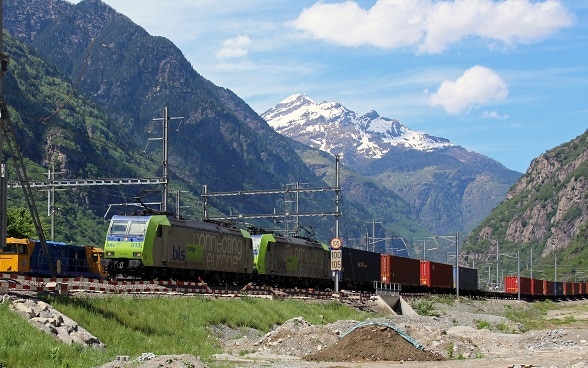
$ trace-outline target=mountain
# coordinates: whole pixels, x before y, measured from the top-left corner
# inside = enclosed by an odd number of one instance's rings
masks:
[[[353,171],[375,180],[394,192],[410,204],[414,212],[433,234],[469,233],[502,199],[510,187],[522,174],[509,170],[496,161],[477,153],[465,149],[445,139],[409,129],[397,120],[383,117],[374,111],[361,115],[348,109],[337,102],[316,102],[304,94],[295,94],[285,99],[261,115],[277,132],[307,145],[335,155],[341,155],[343,163]]]
[[[334,155],[340,154],[345,163],[351,166],[363,165],[366,161],[382,158],[394,147],[426,151],[453,146],[447,139],[433,137],[424,133],[412,131],[403,125],[397,120],[381,117],[374,110],[360,116],[337,102],[327,102],[317,103],[304,94],[294,94],[261,115],[275,130],[281,134]]]
[[[111,120],[111,128],[126,131],[132,139],[130,149],[142,151],[149,139],[162,137],[162,122],[153,120],[161,117],[163,107],[168,106],[171,116],[185,116],[169,132],[171,162],[183,169],[174,171],[182,179],[193,183],[208,184],[211,191],[228,190],[237,183],[259,181],[258,172],[264,172],[264,187],[274,187],[301,177],[313,177],[312,173],[296,155],[292,155],[286,141],[272,130],[249,106],[230,91],[215,85],[198,74],[177,48],[166,38],[150,36],[146,31],[99,0],[86,0],[74,5],[61,0],[50,4],[45,1],[6,0],[5,5],[5,26],[15,37],[24,42],[43,58],[55,66],[75,83],[73,93],[81,94],[108,113]],[[259,136],[266,136],[269,144],[259,145]]]
[[[540,270],[551,280],[554,274],[559,274],[559,280],[566,278],[572,280],[577,277],[586,277],[584,273],[588,262],[588,129],[585,133],[572,140],[550,150],[534,159],[526,172],[507,193],[503,202],[478,226],[472,232],[463,246],[470,260],[485,264],[494,259],[497,243],[500,253],[510,254],[511,258],[518,251],[525,265],[536,264],[535,274]],[[527,266],[522,269],[527,275],[530,271]],[[558,258],[561,264],[556,266]]]
[[[4,0],[4,26],[22,48],[22,52],[9,49],[14,84],[7,83],[4,92],[9,97],[13,120],[22,120],[18,127],[24,155],[36,165],[32,178],[38,180],[46,177],[45,167],[53,164],[61,179],[117,177],[156,177],[162,175],[162,146],[149,143],[163,137],[162,110],[167,107],[171,115],[184,118],[169,121],[169,166],[172,192],[189,192],[182,196],[182,215],[198,219],[203,213],[200,195],[205,185],[208,192],[287,188],[294,183],[316,188],[334,184],[334,158],[309,147],[302,146],[276,132],[241,99],[229,90],[215,85],[196,72],[177,47],[165,38],[150,35],[143,29],[99,0],[84,0],[75,5],[65,1],[23,0]],[[410,243],[429,234],[405,201],[373,180],[344,169],[341,236],[351,243],[364,244],[366,221],[386,215],[386,233],[375,234],[380,237],[399,238]],[[237,196],[208,200],[208,211],[212,215],[272,213],[286,211],[293,201],[290,195]],[[101,221],[105,211],[114,205],[118,212],[129,212],[129,208],[116,205],[130,202],[143,192],[138,188],[78,189],[87,193],[83,200],[92,207],[96,221]],[[332,193],[320,193],[305,199],[303,212],[331,212],[335,207]],[[320,240],[328,241],[333,235],[333,217],[314,222]],[[60,237],[75,242],[67,228],[81,222],[78,218],[70,218],[68,213],[60,213]],[[141,197],[144,202],[161,199],[160,187],[148,187],[151,196]],[[38,59],[32,74],[28,64],[28,58]],[[261,226],[277,226],[271,221],[267,220]],[[378,206],[369,205],[378,200]],[[173,204],[169,211],[177,210]],[[51,77],[45,78],[48,69]]]

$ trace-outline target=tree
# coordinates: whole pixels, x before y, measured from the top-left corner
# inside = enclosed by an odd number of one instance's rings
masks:
[[[30,214],[26,208],[20,207],[10,207],[7,211],[7,236],[11,237],[20,238],[38,238],[37,233]]]

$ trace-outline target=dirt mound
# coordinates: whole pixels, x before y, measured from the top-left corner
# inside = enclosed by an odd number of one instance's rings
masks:
[[[398,334],[396,331],[388,327],[379,325],[371,325],[357,328],[346,335],[334,344],[323,350],[303,357],[305,360],[314,361],[347,362],[384,361],[440,361],[446,359],[442,356],[433,352],[421,350]]]

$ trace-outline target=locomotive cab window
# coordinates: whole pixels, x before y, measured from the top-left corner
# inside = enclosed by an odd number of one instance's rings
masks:
[[[19,244],[18,247],[18,253],[21,254],[28,254],[28,252],[26,244]]]
[[[15,244],[7,243],[3,249],[3,252],[6,253],[16,253],[16,249]]]
[[[110,235],[127,236],[144,236],[146,228],[147,223],[144,221],[136,221],[123,220],[119,221],[112,221],[109,232]]]
[[[113,221],[111,224],[110,228],[109,233],[113,235],[126,235],[127,229],[128,221]]]
[[[145,221],[133,221],[130,223],[129,230],[129,234],[127,235],[140,236],[144,236],[146,228],[146,224],[147,225]]]

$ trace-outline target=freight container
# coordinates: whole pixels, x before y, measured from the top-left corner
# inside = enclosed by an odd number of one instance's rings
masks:
[[[381,254],[373,252],[351,248],[342,247],[342,269],[340,275],[340,284],[342,288],[356,290],[366,290],[373,287],[373,283],[380,280],[381,276],[380,268],[381,258]]]
[[[546,296],[554,296],[555,294],[555,286],[553,281],[551,281],[543,280],[543,295]]]
[[[575,282],[573,283],[574,287],[574,295],[577,296],[581,295],[582,294],[581,289],[581,283],[579,282]]]
[[[420,261],[420,282],[421,286],[425,286],[437,289],[453,289],[453,266],[451,265],[428,261],[424,261]]]
[[[564,295],[564,289],[563,282],[554,282],[554,293],[553,295],[557,297],[560,297]]]
[[[381,254],[381,263],[380,267],[381,271],[381,282],[386,283],[397,283],[405,286],[414,287],[420,285],[420,260],[396,256],[388,254]]]
[[[505,293],[509,294],[526,295],[531,295],[531,279],[526,277],[520,277],[520,287],[519,285],[519,276],[505,276],[504,282],[505,288]],[[519,288],[521,289],[519,293]]]
[[[535,296],[539,296],[543,295],[543,280],[537,279],[531,279],[531,295]]]
[[[568,296],[573,296],[577,294],[575,294],[574,285],[575,287],[574,283],[570,282],[563,282],[563,295]]]
[[[457,280],[459,282],[459,286],[460,290],[478,290],[478,270],[466,267],[459,267],[459,280],[456,279],[457,271],[457,267],[453,266],[453,288],[456,288]]]

